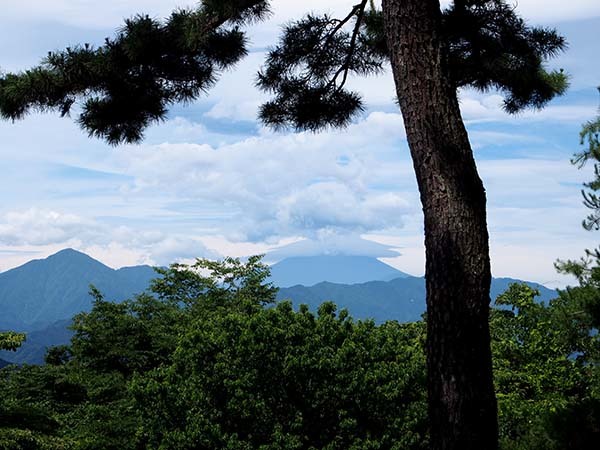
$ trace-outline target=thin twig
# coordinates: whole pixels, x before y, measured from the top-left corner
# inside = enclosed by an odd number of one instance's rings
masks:
[[[345,62],[335,74],[327,86],[335,85],[337,86],[337,90],[342,89],[346,82],[352,60],[356,47],[356,42],[359,35],[365,8],[368,0],[363,0],[361,4],[355,5],[350,17],[357,14],[356,23],[352,34],[350,46]],[[339,86],[336,85],[337,79],[342,73],[343,75],[342,80]],[[347,17],[346,23],[349,19]]]

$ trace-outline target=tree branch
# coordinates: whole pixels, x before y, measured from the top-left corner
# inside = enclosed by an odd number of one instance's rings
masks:
[[[339,86],[336,86],[338,90],[343,88],[347,80],[347,78],[352,59],[355,51],[357,38],[360,32],[360,27],[364,16],[364,12],[368,0],[363,0],[361,4],[356,5],[353,9],[352,15],[357,14],[356,22],[351,39],[350,49],[344,64],[336,73],[328,85],[336,85],[336,81],[339,75],[343,73],[343,77]]]

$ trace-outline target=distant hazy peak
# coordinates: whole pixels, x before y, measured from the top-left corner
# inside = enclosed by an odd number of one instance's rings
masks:
[[[151,279],[156,278],[157,274],[148,266],[131,267],[125,270],[115,270],[87,255],[74,249],[64,249],[44,259],[34,260],[0,274],[0,328],[15,329],[26,331],[43,324],[47,324],[70,318],[79,312],[89,310],[92,299],[89,293],[89,286],[94,285],[104,294],[106,299],[120,301],[142,292],[148,288]]]
[[[353,284],[371,281],[388,281],[396,278],[407,277],[408,275],[372,257],[357,255],[323,255],[319,256],[300,256],[287,258],[271,266],[271,280],[276,286],[287,287],[298,285],[311,286],[321,282],[327,282],[345,284]]]

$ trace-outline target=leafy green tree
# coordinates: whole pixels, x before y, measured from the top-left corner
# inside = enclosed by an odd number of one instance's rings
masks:
[[[266,282],[270,270],[255,257],[244,263],[231,258],[221,262],[200,261],[192,266],[175,265],[160,271],[163,276],[153,283],[151,292],[119,304],[107,303],[95,289],[93,309],[74,318],[72,345],[49,350],[46,366],[14,368],[0,372],[0,418],[0,442],[8,442],[3,448],[70,448],[79,450],[221,448],[426,449],[428,441],[425,380],[424,323],[400,324],[393,322],[377,326],[372,321],[354,322],[344,310],[338,314],[333,303],[323,304],[316,316],[304,307],[294,313],[289,302],[272,306],[276,289]]]
[[[48,352],[45,366],[6,369],[0,373],[0,449],[39,448],[72,448],[80,450],[119,450],[135,448],[136,431],[141,425],[134,398],[129,394],[129,384],[134,374],[142,374],[170,362],[180,336],[193,316],[207,310],[222,310],[235,304],[247,305],[250,298],[260,298],[253,302],[253,310],[273,301],[275,289],[265,282],[269,270],[257,256],[245,263],[229,258],[221,262],[199,261],[191,267],[175,265],[160,271],[163,276],[154,282],[151,293],[142,294],[121,303],[108,303],[94,287],[90,292],[94,298],[92,311],[77,315],[73,321],[74,335],[70,345],[52,348]]]
[[[179,309],[164,303],[150,295],[142,294],[133,299],[120,303],[105,301],[97,291],[92,310],[88,313],[83,313],[74,317],[72,328],[75,333],[71,342],[70,351],[80,365],[97,373],[118,373],[126,377],[137,371],[146,371],[168,360],[169,356],[177,337],[176,331],[182,315]]]
[[[548,326],[570,343],[579,343],[572,350],[568,361],[583,361],[583,367],[566,374],[563,383],[574,388],[569,392],[565,392],[559,405],[555,408],[560,414],[538,416],[550,422],[546,436],[554,446],[538,444],[538,448],[554,448],[585,449],[595,448],[600,437],[600,338],[598,332],[600,325],[600,250],[585,250],[585,256],[578,260],[559,261],[555,264],[559,272],[574,275],[579,285],[566,287],[560,294],[554,305],[562,316],[562,321],[556,321]],[[600,200],[596,193],[600,188],[600,117],[583,125],[580,137],[580,144],[584,146],[584,150],[576,154],[572,162],[582,168],[587,162],[592,161],[594,166],[594,180],[584,184],[582,192],[584,205],[592,212],[583,220],[583,227],[589,231],[600,229]],[[578,377],[582,377],[583,370],[583,378],[576,389],[571,382]],[[520,448],[531,448],[523,444]],[[554,392],[560,392],[559,386]]]
[[[196,317],[186,331],[174,353],[173,362],[133,381],[132,389],[142,414],[141,438],[147,448],[300,449],[421,449],[427,446],[427,432],[424,382],[423,323],[407,324],[387,323],[378,327],[372,322],[353,322],[344,310],[337,315],[334,304],[324,303],[316,316],[304,308],[294,313],[290,303],[280,303],[274,308],[250,310],[229,308],[225,311],[216,310]]]
[[[70,381],[60,369],[48,366],[28,366],[22,367],[10,366],[0,371],[0,450],[21,450],[37,449],[41,450],[64,449],[72,448],[67,441],[60,436],[61,422],[59,418],[60,412],[66,412],[83,398],[84,392],[74,383]]]
[[[5,350],[14,351],[19,348],[26,339],[26,335],[22,333],[8,332],[0,332],[0,350]]]
[[[119,304],[107,303],[95,289],[93,310],[75,317],[72,344],[49,350],[44,366],[9,367],[0,371],[0,449],[44,449],[113,450],[221,448],[226,449],[424,449],[431,445],[427,413],[425,359],[426,324],[388,322],[378,326],[371,321],[355,321],[330,303],[323,303],[316,314],[303,307],[295,312],[288,301],[273,305],[275,289],[266,282],[269,270],[256,256],[245,263],[232,259],[216,262],[200,260],[193,266],[174,265],[160,271],[162,276],[153,283],[151,291]],[[547,305],[535,301],[536,291],[524,285],[514,285],[497,299],[490,321],[502,450],[559,449],[595,450],[600,430],[600,340],[593,316],[578,299],[588,292],[574,288],[563,291]]]
[[[442,12],[438,0],[383,0],[379,11],[373,1],[360,0],[343,19],[310,15],[288,25],[279,44],[272,50],[258,79],[259,86],[275,96],[261,108],[260,117],[270,126],[312,130],[346,125],[362,108],[361,96],[344,88],[349,76],[378,73],[390,61],[425,214],[426,273],[428,314],[428,386],[433,448],[492,449],[497,447],[496,404],[493,391],[489,330],[488,325],[490,272],[485,190],[479,178],[455,93],[459,87],[497,88],[506,94],[505,108],[512,113],[528,106],[539,107],[566,89],[566,76],[560,72],[547,72],[542,62],[564,48],[564,40],[552,30],[528,26],[505,0],[456,0]],[[102,137],[113,144],[140,140],[147,125],[165,118],[170,104],[194,100],[214,83],[218,72],[232,66],[246,53],[245,36],[240,27],[265,18],[269,10],[268,0],[203,0],[196,10],[179,10],[163,23],[142,15],[128,21],[118,35],[99,48],[84,46],[51,53],[38,68],[0,78],[0,115],[17,120],[31,110],[57,110],[66,116],[76,101],[82,101],[79,123],[91,135]]]
[[[500,308],[492,310],[491,320],[492,344],[496,390],[498,398],[501,445],[502,450],[552,450],[569,449],[590,450],[596,448],[600,432],[600,371],[598,366],[600,351],[600,339],[588,315],[580,309],[568,291],[561,291],[558,298],[545,305],[534,300],[539,293],[525,285],[514,284],[495,301]]]

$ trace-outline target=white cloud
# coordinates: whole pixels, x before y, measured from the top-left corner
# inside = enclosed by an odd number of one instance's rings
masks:
[[[155,264],[163,266],[176,262],[180,262],[192,260],[202,257],[203,258],[216,259],[221,256],[218,252],[208,249],[201,240],[184,237],[174,237],[170,236],[154,245],[149,249],[151,253],[151,257]]]
[[[527,159],[521,158],[490,160],[480,161],[478,164],[480,172],[488,191],[490,203],[500,206],[521,206],[525,205],[529,208],[557,206],[566,207],[576,207],[581,210],[581,218],[585,210],[580,203],[580,188],[584,182],[592,178],[591,166],[580,171],[570,163],[566,157],[560,160]]]
[[[567,2],[560,0],[513,0],[512,2],[520,13],[526,18],[536,23],[542,23],[561,22],[582,19],[586,19],[600,16],[600,3],[595,0],[571,0]]]
[[[167,17],[176,7],[194,7],[199,3],[195,0],[174,0],[170,1],[158,0],[107,0],[100,2],[89,0],[55,0],[51,2],[44,0],[24,0],[20,1],[6,0],[3,4],[3,16],[10,20],[51,20],[82,27],[107,28],[117,28],[124,18],[140,13],[145,13],[158,18]],[[600,16],[600,7],[595,0],[573,0],[566,2],[559,0],[515,0],[514,3],[520,13],[534,22],[556,22]],[[350,0],[330,0],[325,3],[321,0],[307,0],[300,2],[291,2],[287,0],[273,0],[271,3],[274,14],[270,22],[280,24],[309,12],[326,12],[337,15],[345,14],[353,4]],[[447,0],[441,4],[449,4]]]
[[[581,123],[588,120],[596,114],[597,110],[597,106],[594,102],[596,98],[590,99],[590,104],[568,105],[556,105],[552,104],[540,110],[528,109],[513,115],[509,115],[502,109],[503,97],[498,94],[482,94],[469,89],[461,91],[459,96],[462,115],[467,123],[488,122],[505,122],[509,123],[530,122],[568,122]]]
[[[73,214],[65,214],[51,211],[32,208],[24,211],[12,211],[4,214],[0,221],[0,244],[12,246],[27,245],[45,245],[68,241],[73,238],[89,239],[100,234],[100,228],[96,223]]]
[[[513,144],[522,146],[531,143],[543,144],[546,142],[542,138],[525,134],[491,131],[469,131],[469,137],[471,144],[474,149],[477,149],[502,145]]]
[[[232,218],[226,223],[219,223],[220,231],[237,240],[260,240],[297,234],[308,236],[319,230],[331,228],[360,232],[401,226],[403,215],[410,209],[402,191],[377,188],[379,184],[387,182],[390,153],[402,141],[403,130],[400,116],[396,114],[374,113],[345,130],[318,134],[305,133],[291,134],[278,134],[265,131],[259,136],[246,138],[235,143],[215,146],[188,144],[173,144],[147,145],[114,154],[113,164],[120,167],[119,171],[134,178],[135,182],[125,185],[121,190],[131,197],[160,196],[166,199],[172,198],[187,199],[210,208],[217,205]],[[406,171],[410,173],[410,163],[406,159]]]
[[[278,261],[285,258],[297,256],[340,255],[352,255],[368,256],[376,258],[386,258],[396,257],[400,254],[390,246],[363,238],[359,235],[353,234],[341,234],[327,230],[317,234],[313,239],[305,239],[285,245],[277,247],[267,253],[266,259],[270,261]]]
[[[112,227],[97,220],[70,213],[66,213],[49,210],[32,208],[21,211],[10,211],[0,216],[0,249],[13,253],[34,248],[48,249],[44,253],[48,254],[61,248],[74,247],[94,255],[101,255],[103,260],[114,260],[115,265],[123,265],[126,260],[143,263],[164,265],[180,259],[187,259],[199,257],[217,258],[220,254],[207,248],[200,239],[188,236],[181,236],[165,233],[161,231],[133,229],[123,226]]]
[[[108,0],[101,2],[93,0],[23,0],[19,1],[7,0],[2,3],[2,13],[4,18],[12,21],[16,20],[23,21],[47,21],[58,22],[80,27],[115,29],[121,25],[124,19],[139,14],[148,14],[152,17],[160,18],[167,17],[176,7],[191,7],[197,4],[197,1],[189,0],[183,0],[166,2],[162,0]]]
[[[401,217],[408,209],[408,204],[400,195],[393,193],[363,193],[352,190],[349,186],[336,182],[322,182],[312,184],[281,199],[280,207],[276,215],[277,223],[288,227],[292,230],[304,230],[308,231],[317,230],[336,229],[366,231],[378,230],[402,226]]]
[[[595,0],[572,0],[568,2],[560,0],[507,0],[507,4],[512,4],[523,17],[536,23],[559,22],[596,17],[600,16],[600,4]],[[449,0],[441,0],[442,7],[445,7],[453,2]]]
[[[257,105],[265,98],[254,86],[255,73],[264,59],[263,47],[274,44],[281,24],[310,10],[342,14],[354,3],[346,0],[292,2],[276,0],[272,21],[250,27],[249,33],[254,51],[235,69],[226,73],[208,96],[189,108],[175,107],[178,117],[150,128],[144,146],[113,149],[96,140],[90,140],[69,120],[50,115],[34,115],[22,122],[0,124],[0,155],[4,165],[3,206],[0,210],[0,245],[11,251],[40,252],[41,257],[69,244],[115,266],[145,262],[164,263],[180,258],[211,255],[216,248],[223,254],[238,256],[263,252],[275,245],[310,237],[303,245],[328,253],[342,247],[361,248],[343,236],[361,234],[370,240],[376,231],[378,241],[402,250],[402,255],[391,259],[401,270],[420,275],[424,266],[422,223],[419,199],[400,114],[372,111],[347,129],[322,133],[280,134],[236,122],[254,119]],[[579,199],[579,183],[592,177],[569,166],[568,159],[575,149],[565,142],[555,143],[540,130],[568,130],[576,147],[578,124],[597,114],[596,93],[590,89],[589,102],[582,105],[578,92],[541,112],[529,112],[513,117],[502,112],[500,95],[462,91],[461,108],[472,129],[471,138],[485,160],[478,162],[488,191],[494,274],[526,277],[542,281],[550,278],[553,258],[577,256],[584,248],[593,246],[595,235],[579,233],[579,221],[585,214]],[[0,26],[13,22],[35,41],[36,52],[88,35],[101,36],[121,25],[122,18],[144,10],[156,17],[166,16],[178,2],[123,0],[93,2],[88,0],[16,1],[4,1]],[[581,34],[578,23],[569,23],[571,50],[558,64],[574,75],[574,84],[585,89],[596,84],[597,74],[589,42],[595,42],[598,28],[588,24]],[[519,0],[518,8],[536,23],[598,15],[600,2],[579,0],[567,3],[550,0]],[[396,111],[393,82],[389,73],[382,77],[351,80],[351,86],[364,93],[368,107]],[[93,178],[85,174],[73,179],[47,172],[52,164],[114,174],[113,178]],[[545,160],[533,161],[513,156],[534,146]],[[39,41],[45,33],[42,21],[56,28],[57,41]],[[22,258],[17,253],[1,257],[2,269]],[[512,152],[510,161],[495,151],[499,145]],[[24,67],[17,61],[6,61],[8,67]],[[16,47],[23,41],[10,35]],[[518,123],[518,133],[506,128]],[[553,156],[541,154],[546,145]],[[179,5],[197,3],[184,0]]]
[[[259,100],[241,101],[232,101],[222,100],[212,106],[212,107],[209,111],[205,113],[206,117],[217,119],[233,119],[239,121],[254,121],[257,119],[259,107],[263,103]]]

